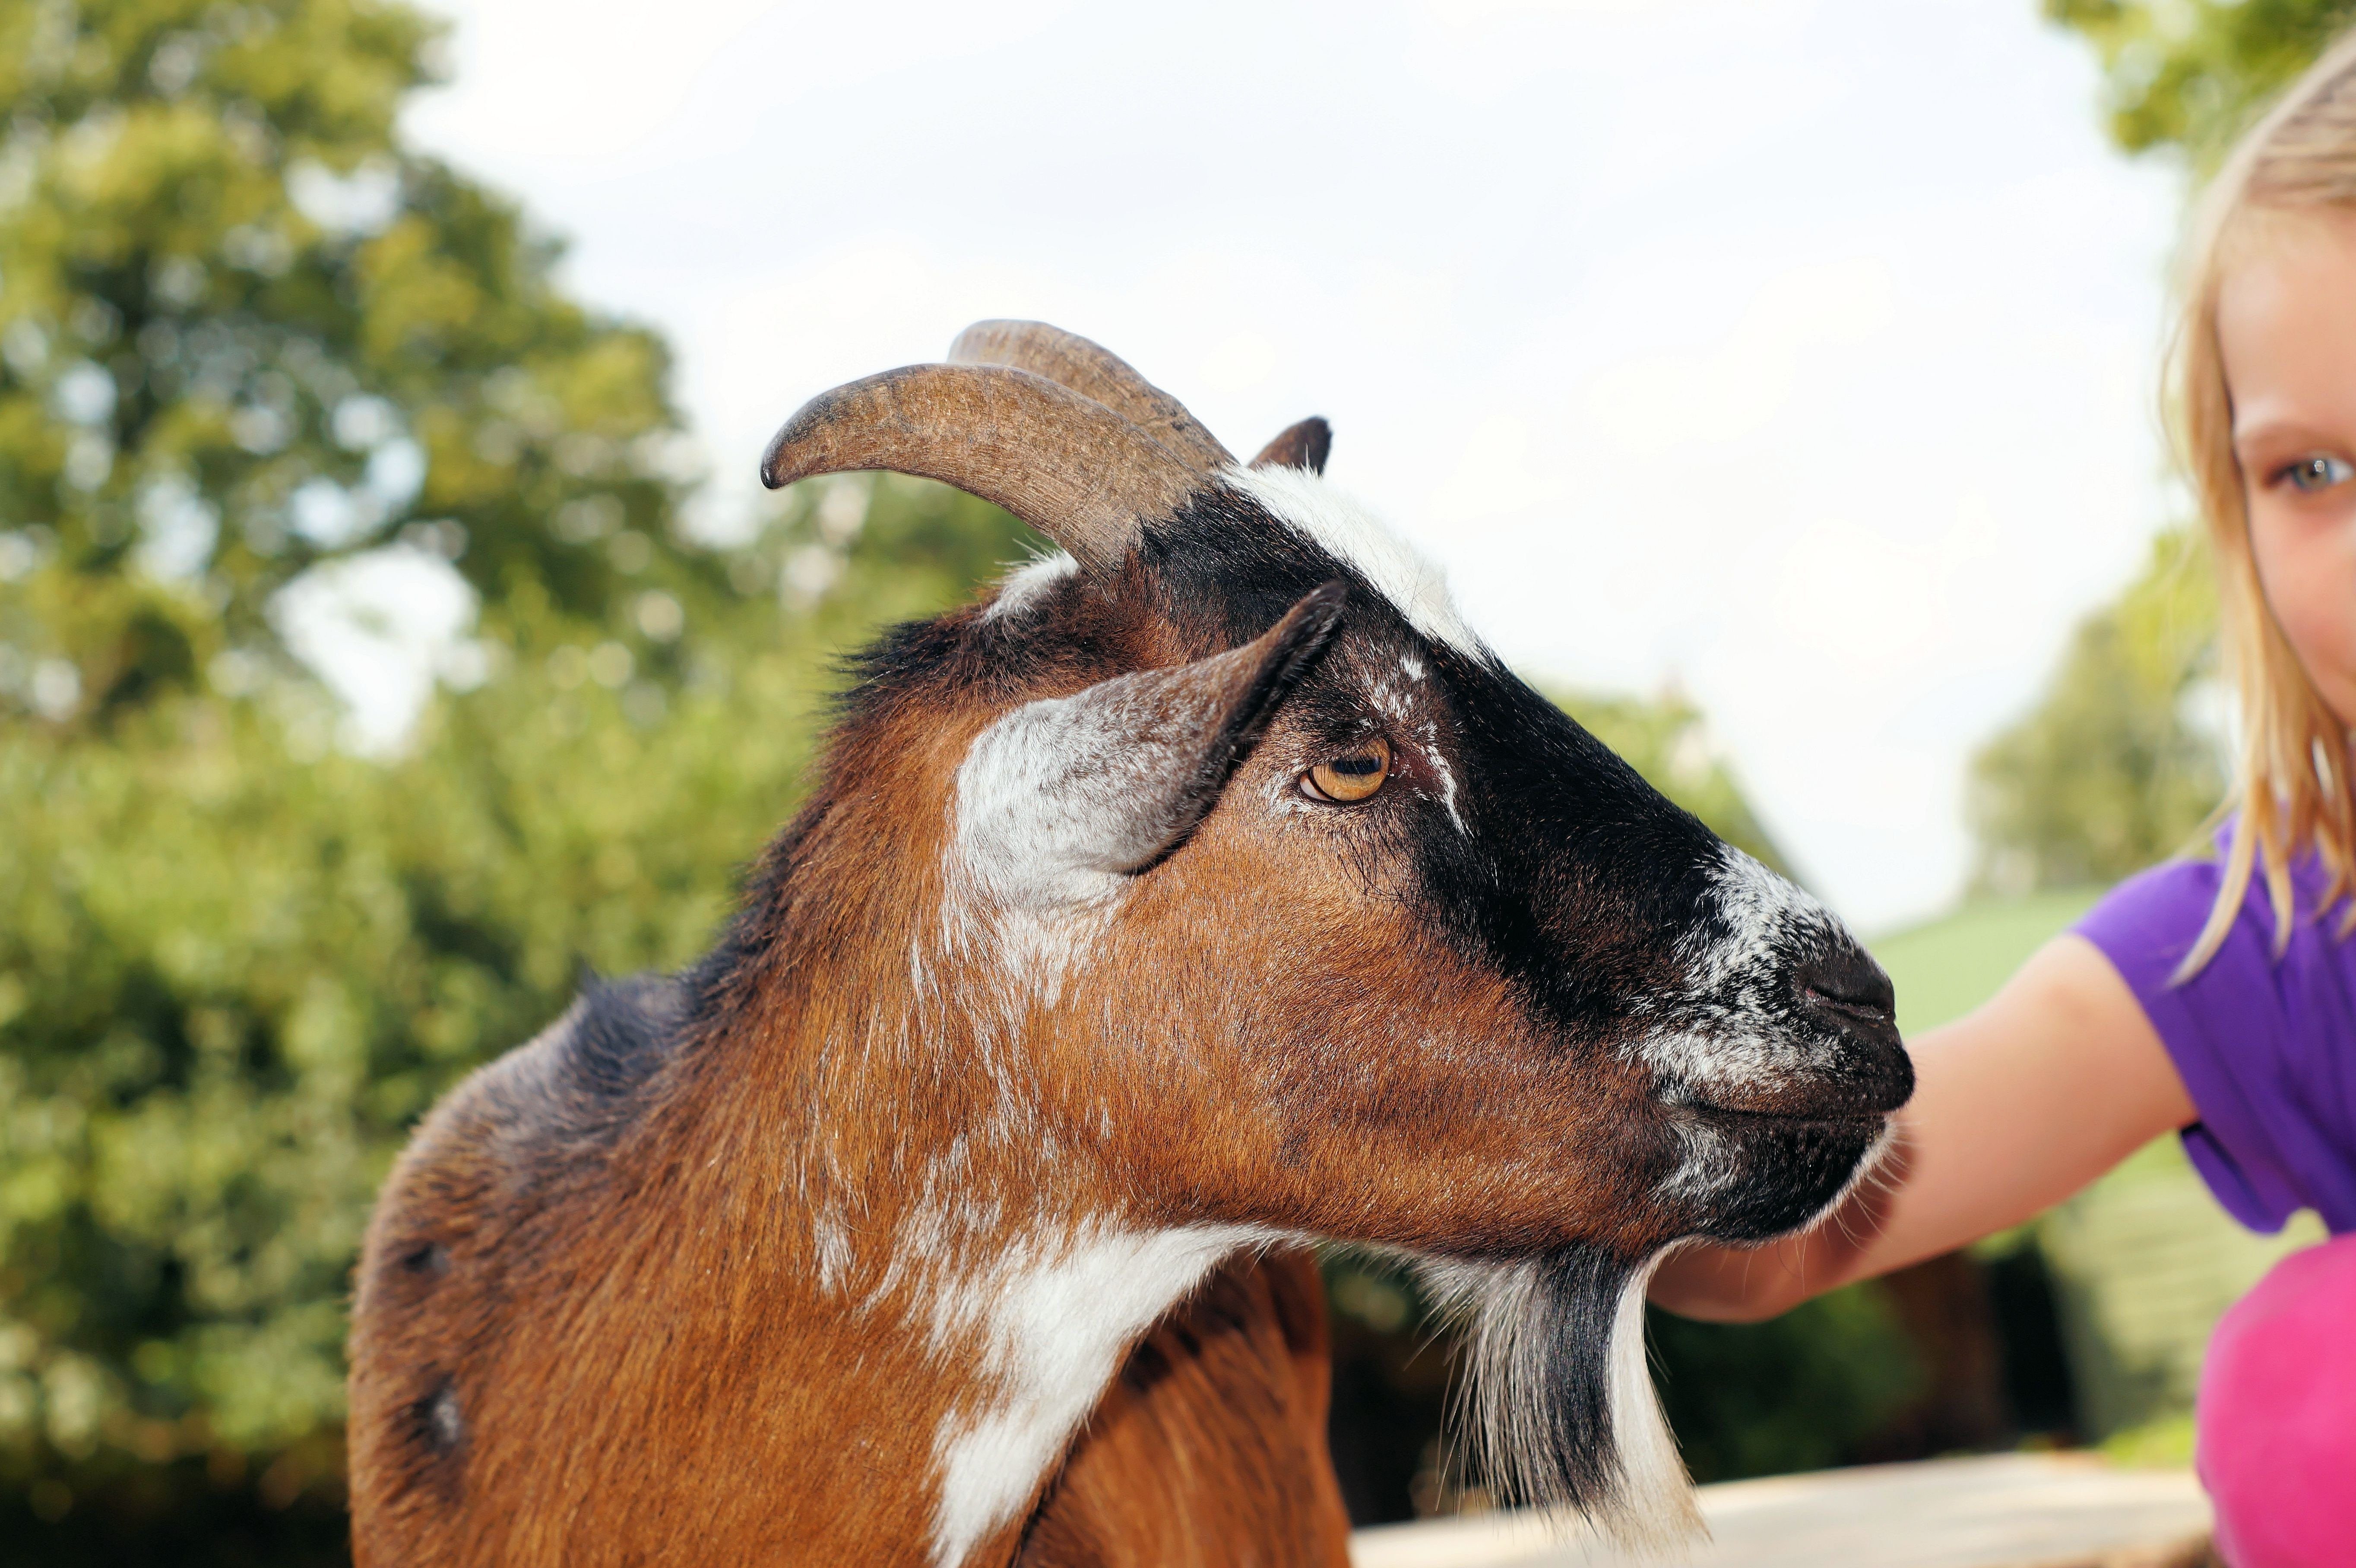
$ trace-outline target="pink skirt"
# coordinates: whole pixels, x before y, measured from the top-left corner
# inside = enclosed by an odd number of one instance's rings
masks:
[[[2285,1257],[2222,1319],[2208,1349],[2198,1395],[2195,1464],[2216,1509],[2215,1547],[2229,1568],[2344,1568],[2356,1562],[2356,1233]]]

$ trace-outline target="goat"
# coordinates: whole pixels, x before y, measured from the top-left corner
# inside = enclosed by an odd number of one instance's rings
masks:
[[[1221,1520],[1264,1560],[1338,1558],[1338,1500],[1322,1444],[1323,1344],[1298,1244],[1324,1237],[1392,1249],[1469,1315],[1481,1449],[1515,1496],[1582,1509],[1627,1537],[1670,1537],[1695,1525],[1688,1487],[1645,1375],[1641,1305],[1652,1266],[1684,1239],[1756,1243],[1820,1216],[1872,1162],[1912,1083],[1886,978],[1829,912],[1712,834],[1508,671],[1462,622],[1437,571],[1321,475],[1325,427],[1308,421],[1243,466],[1180,405],[1096,344],[1037,324],[992,322],[962,334],[947,362],[887,371],[814,398],[770,443],[765,481],[881,468],[938,479],[1008,507],[1063,548],[1011,573],[984,602],[890,632],[862,658],[806,805],[762,857],[718,946],[683,974],[594,985],[541,1036],[474,1074],[430,1113],[386,1182],[358,1265],[348,1439],[358,1563],[1005,1563],[1105,1557],[1173,1512]],[[1174,1380],[1125,1379],[1156,1347],[1203,1364]],[[1199,1329],[1224,1291],[1243,1339],[1205,1349]],[[1159,1500],[1110,1496],[1164,1460]],[[1260,1482],[1249,1518],[1234,1513],[1236,1477]]]

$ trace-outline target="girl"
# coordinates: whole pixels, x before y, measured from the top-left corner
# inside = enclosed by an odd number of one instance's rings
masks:
[[[2356,1562],[2356,798],[2350,728],[2356,723],[2356,36],[2329,52],[2242,143],[2208,193],[2186,258],[2170,389],[2179,444],[2208,520],[2245,735],[2223,860],[2173,862],[2127,880],[1976,1012],[1913,1043],[1919,1082],[1887,1183],[1856,1196],[1837,1221],[1761,1251],[1697,1248],[1661,1270],[1652,1298],[1689,1317],[1744,1320],[1769,1317],[1819,1291],[1908,1264],[2025,1220],[2080,1189],[2155,1136],[2180,1130],[2192,1160],[2226,1210],[2248,1227],[2271,1232],[2301,1207],[2316,1210],[2335,1239],[2283,1261],[2218,1327],[2197,1399],[2197,1467],[2217,1506],[2217,1549],[2236,1568]]]

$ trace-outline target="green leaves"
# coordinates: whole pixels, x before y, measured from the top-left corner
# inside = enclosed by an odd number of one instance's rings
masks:
[[[2099,54],[2104,75],[2104,103],[2111,136],[2127,152],[2174,147],[2201,174],[2212,171],[2235,136],[2356,17],[2352,0],[2042,0],[2047,18],[2084,35]]]
[[[2015,893],[2039,889],[2108,884],[2187,848],[2226,791],[2227,766],[2216,663],[2217,609],[2205,549],[2189,529],[2162,534],[2143,573],[2115,601],[2083,620],[2035,709],[1982,747],[1973,759],[1967,807],[1978,843],[1977,884],[1985,891]]]
[[[573,618],[596,619],[634,583],[691,599],[721,588],[721,563],[674,531],[688,481],[662,344],[562,297],[550,277],[558,247],[530,233],[515,207],[400,144],[393,118],[402,94],[426,80],[436,28],[405,7],[360,0],[279,0],[239,6],[176,0],[37,0],[0,18],[0,536],[80,579],[145,579],[179,584],[236,643],[273,645],[273,596],[315,564],[401,541],[452,560],[496,622],[518,592]],[[68,658],[94,690],[107,673],[80,667],[94,644],[52,633],[42,656]]]
[[[1652,1309],[1647,1316],[1663,1404],[1689,1469],[1699,1483],[1812,1469],[1857,1461],[1858,1445],[1926,1384],[1922,1355],[1907,1336],[1879,1284],[1868,1283],[1827,1294],[1769,1322],[1735,1326],[1699,1323]]]
[[[385,765],[307,748],[292,688],[253,700],[189,699],[134,716],[105,737],[75,728],[0,726],[0,1475],[226,1454],[241,1475],[340,1426],[344,1284],[374,1189],[411,1122],[466,1071],[526,1039],[562,1009],[585,968],[612,973],[682,964],[704,946],[729,906],[734,872],[790,809],[811,741],[813,650],[771,623],[764,647],[731,649],[728,682],[685,686],[650,724],[624,713],[625,692],[563,677],[564,660],[509,656],[507,675],[443,706],[412,755]]]

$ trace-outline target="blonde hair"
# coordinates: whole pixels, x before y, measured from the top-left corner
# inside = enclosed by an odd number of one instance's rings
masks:
[[[2351,790],[2351,730],[2327,704],[2286,638],[2263,591],[2249,537],[2245,484],[2233,442],[2233,409],[2215,331],[2219,293],[2230,265],[2246,252],[2265,218],[2321,208],[2356,212],[2356,32],[2329,48],[2234,148],[2198,207],[2179,279],[2180,313],[2169,356],[2168,394],[2172,434],[2206,520],[2218,581],[2226,664],[2238,693],[2242,732],[2234,790],[2226,809],[2238,809],[2218,897],[2176,979],[2189,979],[2219,950],[2237,918],[2255,870],[2262,866],[2275,918],[2277,955],[2288,939],[2295,913],[2290,866],[2295,856],[2312,847],[2329,874],[2316,916],[2356,890],[2356,790]],[[2340,932],[2356,927],[2355,907]]]

